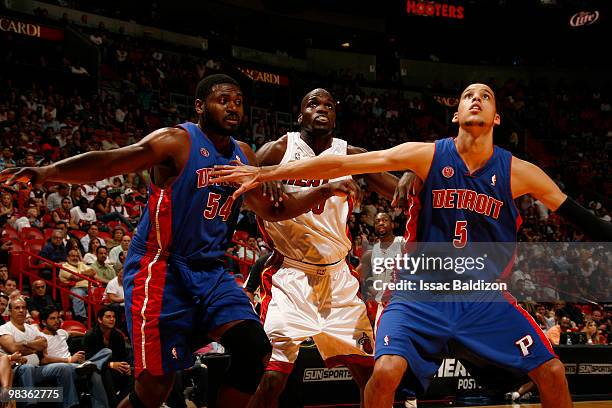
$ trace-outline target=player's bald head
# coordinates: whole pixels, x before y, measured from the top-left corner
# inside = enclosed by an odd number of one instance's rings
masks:
[[[308,101],[314,96],[323,96],[327,97],[331,99],[335,102],[334,98],[333,97],[330,92],[325,89],[321,88],[316,88],[307,93],[303,98],[301,102],[301,109],[303,110]]]

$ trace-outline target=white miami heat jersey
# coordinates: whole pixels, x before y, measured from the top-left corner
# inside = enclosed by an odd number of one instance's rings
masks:
[[[288,258],[312,264],[329,264],[344,260],[350,250],[352,245],[347,233],[347,220],[350,213],[349,204],[346,197],[333,196],[320,205],[297,217],[282,221],[272,222],[264,221],[264,227],[276,250]],[[312,149],[301,138],[299,132],[288,132],[287,137],[287,147],[281,164],[316,156]],[[285,189],[288,193],[292,193],[307,190],[324,184],[329,180],[316,180],[303,179],[299,180],[287,180],[283,181]],[[332,155],[347,155],[347,142],[340,139],[334,138],[330,148],[322,152],[319,156]],[[329,181],[336,181],[351,178],[346,176]]]

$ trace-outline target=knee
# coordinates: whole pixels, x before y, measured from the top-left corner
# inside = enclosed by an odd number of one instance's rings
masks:
[[[389,391],[390,390],[394,391],[397,387],[402,378],[407,367],[407,364],[404,358],[399,356],[383,356],[377,360],[370,380],[377,389]]]
[[[566,381],[565,378],[565,368],[563,364],[560,360],[556,359],[552,359],[545,363],[539,367],[533,372],[532,377],[535,383],[538,384],[538,387],[545,386],[555,386]]]
[[[282,392],[284,390],[288,375],[283,373],[272,371],[266,371],[261,380],[260,387],[266,395],[279,396]]]
[[[271,354],[272,348],[270,343],[260,323],[256,321],[248,320],[240,323],[229,329],[221,338],[221,343],[231,355],[231,362],[226,377],[226,382],[231,386],[243,392],[250,394],[254,393],[258,385]]]

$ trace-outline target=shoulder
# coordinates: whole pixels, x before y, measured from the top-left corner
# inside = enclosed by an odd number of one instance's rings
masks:
[[[257,157],[260,165],[272,165],[277,164],[281,162],[286,152],[289,138],[287,134],[286,134],[276,140],[269,142],[263,145],[257,152]]]
[[[12,335],[14,332],[15,328],[13,324],[9,321],[1,326],[0,327],[0,336],[5,335]]]

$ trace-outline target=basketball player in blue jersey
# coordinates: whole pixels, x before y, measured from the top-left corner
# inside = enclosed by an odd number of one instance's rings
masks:
[[[129,250],[124,266],[124,285],[127,323],[134,351],[135,390],[120,403],[120,407],[159,407],[166,399],[171,389],[176,371],[193,366],[193,351],[205,345],[210,339],[220,342],[232,356],[217,402],[218,407],[245,407],[256,389],[271,352],[270,343],[246,295],[224,268],[222,257],[233,234],[242,199],[234,201],[231,197],[237,186],[228,183],[211,183],[210,176],[213,166],[237,160],[248,163],[258,163],[250,146],[232,139],[243,118],[243,96],[238,83],[227,75],[214,75],[203,79],[197,86],[195,108],[199,118],[198,123],[187,123],[153,132],[135,144],[115,150],[90,152],[43,167],[14,169],[0,174],[0,180],[39,183],[50,181],[76,183],[89,183],[116,175],[152,168],[148,203]],[[245,196],[245,202],[263,219],[274,221],[294,217],[314,207],[334,195],[353,195],[357,188],[353,181],[340,181],[319,186],[308,191],[287,195],[278,208],[259,191]]]
[[[387,150],[365,153],[353,156],[329,156],[258,168],[250,166],[220,166],[213,174],[213,180],[243,183],[236,195],[268,180],[300,178],[331,179],[345,175],[411,169],[425,182],[420,198],[422,206],[417,239],[422,242],[447,242],[459,248],[471,242],[511,242],[516,240],[518,213],[513,200],[528,193],[549,208],[580,227],[594,241],[612,241],[612,224],[601,220],[563,193],[553,181],[536,165],[517,158],[493,144],[493,128],[500,123],[493,92],[489,86],[476,83],[468,86],[461,94],[458,109],[452,120],[459,125],[458,137],[439,140],[434,143],[405,143]],[[494,367],[496,373],[506,372],[516,376],[528,375],[538,387],[543,408],[566,408],[572,405],[564,369],[538,325],[508,296],[508,301],[436,302],[409,302],[395,297],[382,315],[376,338],[376,362],[373,374],[366,388],[366,407],[388,407],[392,405],[395,390],[407,368],[425,389],[436,371],[441,357],[453,353],[476,367]]]

